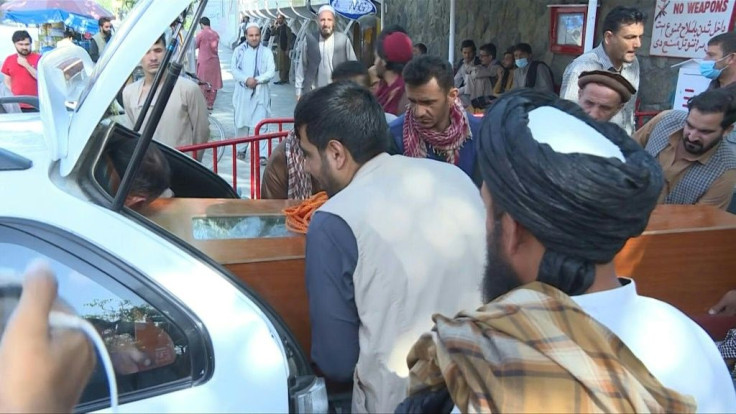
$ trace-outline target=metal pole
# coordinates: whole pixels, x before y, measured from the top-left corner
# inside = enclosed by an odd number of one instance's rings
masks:
[[[585,24],[585,33],[586,33],[584,41],[584,52],[587,52],[593,49],[594,45],[593,44],[596,19],[597,9],[597,0],[588,0],[587,14],[587,18]]]
[[[456,0],[450,0],[450,15],[449,34],[448,57],[450,63],[454,65],[454,55],[455,33],[455,8]]]
[[[381,0],[380,7],[381,7],[380,14],[380,30],[383,30],[384,26],[384,16],[386,9],[385,4],[387,0]]]

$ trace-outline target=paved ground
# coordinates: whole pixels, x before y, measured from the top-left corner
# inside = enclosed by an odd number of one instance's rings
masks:
[[[235,128],[233,122],[233,110],[232,97],[235,84],[230,71],[230,62],[232,54],[229,43],[223,40],[220,44],[219,53],[221,64],[223,80],[223,88],[218,93],[212,114],[223,126],[226,138],[235,138]],[[271,84],[272,112],[272,117],[292,117],[296,101],[293,85],[289,84],[281,85],[274,85],[273,81],[278,81],[278,72]],[[250,197],[250,161],[237,160],[237,187],[242,197]],[[222,158],[218,160],[218,174],[232,184],[232,151],[228,148]],[[211,165],[212,159],[211,154],[206,154],[203,160],[204,165]]]

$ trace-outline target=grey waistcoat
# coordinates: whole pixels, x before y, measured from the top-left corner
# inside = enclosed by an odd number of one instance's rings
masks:
[[[306,42],[307,64],[304,70],[304,77],[303,92],[305,93],[315,88],[318,72],[321,60],[321,54],[319,48],[319,38],[320,34],[318,30],[317,32],[308,33],[306,37]],[[348,60],[348,55],[347,48],[352,47],[347,36],[338,32],[334,32],[333,68],[342,63]]]
[[[695,204],[705,193],[716,179],[728,170],[736,168],[736,155],[729,147],[722,142],[718,147],[716,151],[706,164],[694,163],[688,168],[680,182],[670,191],[665,200],[665,204]],[[654,128],[645,148],[647,152],[656,158],[669,142],[670,136],[684,126],[689,112],[674,110],[665,115],[662,119]]]

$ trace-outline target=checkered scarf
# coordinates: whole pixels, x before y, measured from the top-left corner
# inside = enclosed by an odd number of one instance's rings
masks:
[[[719,350],[721,354],[724,359],[736,359],[736,329],[730,329],[727,334],[726,338],[718,345]]]
[[[305,170],[305,159],[294,130],[291,130],[285,140],[285,153],[287,165],[288,177],[288,186],[287,195],[288,199],[305,200],[312,196],[312,181],[310,176]]]
[[[473,312],[460,312],[453,320],[436,314],[434,332],[423,335],[413,347],[407,359],[410,369],[410,395],[447,387],[454,403],[463,412],[694,412],[696,407],[694,399],[665,388],[633,354],[625,344],[608,329],[583,312],[568,296],[550,286],[535,281],[511,292]]]
[[[423,127],[414,117],[413,111],[407,106],[403,131],[404,155],[417,158],[427,158],[427,145],[431,146],[438,155],[444,156],[448,163],[456,164],[459,160],[459,151],[465,143],[472,135],[466,113],[458,98],[450,108],[450,124],[445,131],[439,132]]]

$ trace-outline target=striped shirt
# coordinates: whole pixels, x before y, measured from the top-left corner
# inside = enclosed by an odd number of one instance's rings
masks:
[[[640,74],[638,59],[635,58],[633,62],[629,63],[624,63],[620,71],[616,70],[613,64],[603,48],[602,42],[598,47],[578,57],[569,64],[564,72],[560,91],[560,97],[577,103],[579,91],[578,80],[581,73],[585,71],[602,70],[606,70],[619,73],[635,87],[637,91],[631,98],[621,111],[613,117],[610,121],[622,127],[630,136],[635,130],[634,115],[639,86]]]

